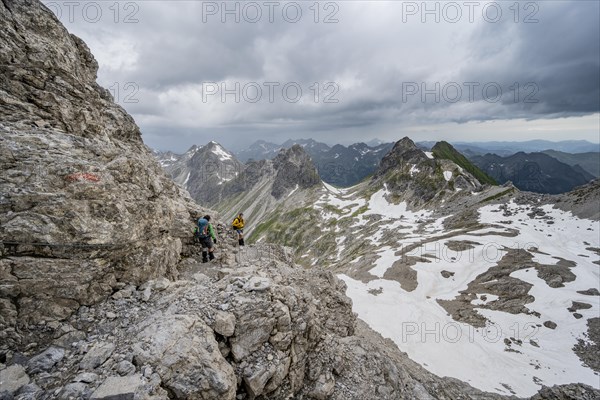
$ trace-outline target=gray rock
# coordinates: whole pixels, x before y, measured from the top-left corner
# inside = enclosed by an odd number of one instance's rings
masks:
[[[216,313],[213,328],[215,332],[225,337],[229,337],[233,335],[235,330],[236,319],[234,314],[220,311]]]
[[[30,374],[38,373],[43,371],[47,371],[51,370],[53,366],[64,358],[65,352],[64,348],[56,347],[50,347],[43,352],[29,360],[27,367]]]
[[[139,284],[150,279],[176,275],[183,239],[189,237],[191,222],[190,212],[198,209],[187,194],[168,178],[143,142],[139,130],[131,116],[115,102],[110,93],[96,83],[98,64],[85,43],[67,30],[46,6],[35,0],[13,0],[0,3],[0,30],[3,34],[0,58],[1,93],[0,100],[0,150],[3,204],[9,205],[0,211],[2,230],[0,239],[27,244],[11,248],[14,257],[2,257],[0,264],[2,308],[20,310],[6,321],[13,328],[18,320],[29,325],[44,321],[65,320],[81,306],[96,304],[110,296],[117,281]],[[0,330],[11,336],[11,341],[18,342],[17,334],[3,326]],[[52,246],[33,245],[29,243],[48,243]]]
[[[171,284],[171,283],[168,279],[164,278],[159,278],[154,281],[152,286],[155,290],[159,291],[163,291],[167,289]]]
[[[119,375],[123,376],[133,374],[136,370],[135,366],[130,362],[125,360],[123,360],[117,364],[116,369],[119,374]]]
[[[557,324],[552,321],[546,321],[542,324],[546,327],[550,329],[556,329],[557,325]]]
[[[276,320],[269,315],[268,311],[264,310],[257,310],[253,313],[246,313],[237,316],[237,324],[235,334],[230,340],[231,345],[231,349],[233,356],[236,361],[241,361],[268,341],[276,324]]]
[[[248,368],[243,378],[244,383],[247,390],[251,397],[254,398],[263,394],[266,385],[268,381],[272,378],[276,371],[275,365],[263,364],[257,364],[252,369]]]
[[[73,382],[93,383],[94,382],[98,379],[98,375],[94,373],[86,372],[77,375],[73,380]]]
[[[0,370],[0,393],[5,392],[11,394],[11,395],[15,393],[25,385],[29,384],[30,379],[26,372],[24,367],[20,365],[16,364]]]
[[[96,368],[101,365],[111,356],[115,349],[115,345],[112,343],[97,343],[91,348],[81,361],[79,365],[80,369],[87,370],[91,370]]]
[[[22,387],[18,392],[18,400],[37,400],[41,397],[41,393],[43,393],[42,389],[34,383],[30,383]]]
[[[567,399],[588,400],[597,400],[600,396],[600,390],[594,388],[587,385],[577,384],[570,384],[568,385],[548,387],[544,386],[539,393],[531,397],[531,400],[563,400]]]
[[[332,395],[335,388],[335,380],[330,372],[325,374],[321,374],[318,378],[314,388],[311,392],[311,396],[318,400],[326,400]]]
[[[177,398],[228,399],[235,398],[237,383],[233,368],[222,356],[212,330],[199,318],[188,315],[171,315],[165,316],[158,314],[141,325],[146,327],[141,331],[137,338],[138,343],[133,346],[135,360],[138,365],[152,364],[162,379],[164,387],[168,388]]]
[[[242,287],[247,291],[254,291],[259,292],[268,290],[271,286],[271,282],[268,278],[260,277],[253,277],[248,280],[248,282]]]
[[[89,398],[91,391],[85,383],[79,382],[67,384],[59,394],[58,399],[63,400],[77,400],[87,398]]]
[[[134,400],[137,391],[142,391],[143,382],[140,374],[123,377],[109,377],[94,391],[91,397],[91,400]]]

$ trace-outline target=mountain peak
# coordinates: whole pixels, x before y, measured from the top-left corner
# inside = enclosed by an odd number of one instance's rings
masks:
[[[406,137],[398,141],[397,141],[391,151],[383,157],[378,170],[375,176],[380,176],[385,174],[391,170],[396,169],[406,164],[418,164],[422,162],[427,162],[429,159],[422,150],[421,151],[410,138]]]
[[[291,190],[297,187],[304,189],[319,185],[321,182],[316,168],[311,158],[301,145],[296,144],[288,149],[282,149],[278,154],[273,161],[273,165],[277,173],[273,186],[271,194],[278,199]]]
[[[212,153],[218,157],[219,161],[223,162],[230,161],[234,159],[233,155],[217,142],[215,141],[210,141],[205,147],[207,152],[208,151]]]

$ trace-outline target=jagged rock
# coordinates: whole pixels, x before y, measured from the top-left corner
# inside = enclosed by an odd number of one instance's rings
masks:
[[[85,373],[81,373],[74,378],[73,381],[74,382],[92,383],[96,381],[98,379],[98,375],[94,373],[84,372]]]
[[[253,277],[248,280],[248,282],[244,285],[244,289],[249,292],[254,291],[259,292],[267,290],[270,288],[271,284],[270,280],[268,278],[258,277]]]
[[[539,393],[533,396],[530,400],[564,400],[568,399],[587,400],[594,400],[599,399],[600,391],[587,385],[577,384],[571,384],[567,385],[548,387],[544,386]]]
[[[164,384],[177,398],[230,399],[235,398],[237,382],[232,368],[222,356],[212,331],[201,319],[188,315],[175,315],[167,316],[157,315],[141,325],[146,327],[137,337],[139,343],[134,346],[134,354],[138,364],[150,364],[154,365]]]
[[[230,339],[232,355],[236,361],[241,361],[268,341],[276,324],[276,320],[270,316],[270,309],[251,309],[248,307],[247,311],[237,314],[237,328],[234,336]]]
[[[220,311],[215,314],[215,320],[213,328],[215,332],[225,337],[229,337],[233,335],[235,330],[236,319],[234,314],[227,312]]]
[[[26,372],[24,367],[20,365],[16,364],[8,367],[0,371],[0,393],[6,392],[11,395],[15,393],[25,385],[29,384],[30,379]]]
[[[252,367],[248,367],[245,372],[243,379],[247,390],[251,397],[254,398],[260,396],[264,391],[266,385],[268,381],[272,378],[276,371],[276,367],[274,365],[266,364],[259,364]]]
[[[38,373],[44,371],[48,371],[65,356],[65,351],[63,348],[55,347],[50,347],[40,354],[34,357],[29,361],[27,365],[29,373],[32,374]]]
[[[335,388],[335,380],[329,372],[325,374],[321,374],[317,380],[313,389],[310,394],[313,397],[318,400],[324,400],[328,399],[332,395]]]
[[[245,166],[218,143],[212,141],[204,146],[192,146],[185,154],[177,155],[171,153],[158,155],[161,165],[176,183],[187,189],[191,195],[199,204],[218,205],[222,198],[222,192],[223,184],[236,178]]]
[[[84,357],[79,366],[82,370],[90,370],[94,369],[102,364],[111,356],[115,349],[114,343],[98,343],[94,345]]]
[[[59,394],[58,398],[62,400],[67,400],[88,398],[90,397],[91,391],[86,384],[81,382],[76,382],[78,383],[73,383],[67,384]]]
[[[309,156],[300,145],[294,145],[289,149],[283,150],[277,155],[273,161],[273,166],[277,173],[271,191],[272,196],[278,199],[287,194],[296,187],[304,189],[312,187],[321,183],[317,170]]]
[[[134,400],[136,393],[141,392],[142,390],[143,382],[140,375],[137,374],[124,377],[109,377],[94,391],[91,397],[91,400]]]
[[[126,360],[122,360],[124,361],[119,362],[116,367],[116,371],[122,376],[133,374],[136,370],[135,366],[130,362]]]
[[[37,400],[41,397],[41,393],[43,393],[43,390],[38,386],[36,384],[30,383],[30,384],[23,386],[18,392],[18,397],[16,397],[20,400]]]
[[[114,102],[109,92],[95,83],[98,64],[83,41],[67,31],[49,9],[36,0],[12,0],[0,3],[0,40],[3,50],[0,55],[0,147],[3,201],[0,212],[0,284],[3,289],[0,307],[0,330],[10,336],[5,339],[18,343],[17,335],[8,329],[18,323],[35,324],[41,321],[64,320],[81,306],[94,304],[111,295],[117,281],[140,284],[149,279],[178,274],[175,267],[182,249],[182,239],[189,236],[191,222],[190,211],[199,209],[186,194],[167,178],[142,141],[139,130],[132,118]]]

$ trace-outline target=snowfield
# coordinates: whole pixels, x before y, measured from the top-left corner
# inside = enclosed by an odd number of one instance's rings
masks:
[[[582,363],[572,349],[579,339],[586,341],[587,319],[600,316],[599,296],[582,295],[576,292],[599,287],[600,278],[598,262],[599,257],[593,248],[600,248],[599,222],[577,218],[570,213],[547,206],[539,207],[544,213],[530,215],[532,206],[509,203],[502,208],[497,204],[479,208],[479,221],[489,227],[444,239],[443,218],[430,222],[423,231],[415,232],[418,220],[429,217],[429,213],[412,213],[402,204],[388,204],[383,190],[370,197],[365,215],[378,214],[384,219],[380,230],[393,229],[409,235],[395,245],[390,242],[380,243],[381,235],[372,238],[375,253],[378,257],[369,273],[378,278],[365,283],[343,274],[338,276],[347,283],[347,294],[353,301],[354,311],[375,330],[393,341],[415,361],[437,375],[457,378],[485,391],[531,397],[543,386],[581,382],[600,389],[600,376]],[[498,296],[482,291],[471,303],[488,322],[483,329],[454,320],[437,300],[454,300],[480,275],[497,265],[509,248],[530,250],[536,264],[557,265],[562,259],[574,262],[575,266],[568,269],[577,277],[571,282],[564,282],[564,287],[550,287],[535,268],[515,270],[510,276],[532,285],[528,293],[536,299],[524,306],[532,313],[512,314],[504,311],[481,308],[498,300]],[[418,257],[419,261],[410,267],[417,273],[417,288],[412,291],[403,290],[398,281],[382,278],[395,261],[407,256]],[[472,248],[461,251],[450,250],[448,241],[472,243]],[[589,304],[592,308],[575,310],[583,317],[577,318],[569,309],[574,301]],[[402,256],[397,255],[404,245],[423,242],[428,241]],[[557,328],[551,329],[543,324],[547,321],[555,322]],[[362,215],[356,218],[358,223],[362,222]]]

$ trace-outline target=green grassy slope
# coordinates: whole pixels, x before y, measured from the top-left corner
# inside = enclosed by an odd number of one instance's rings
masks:
[[[471,174],[478,179],[480,183],[484,184],[497,185],[496,181],[472,163],[452,146],[448,142],[442,141],[437,143],[432,149],[433,156],[440,159],[446,159],[452,161]]]

